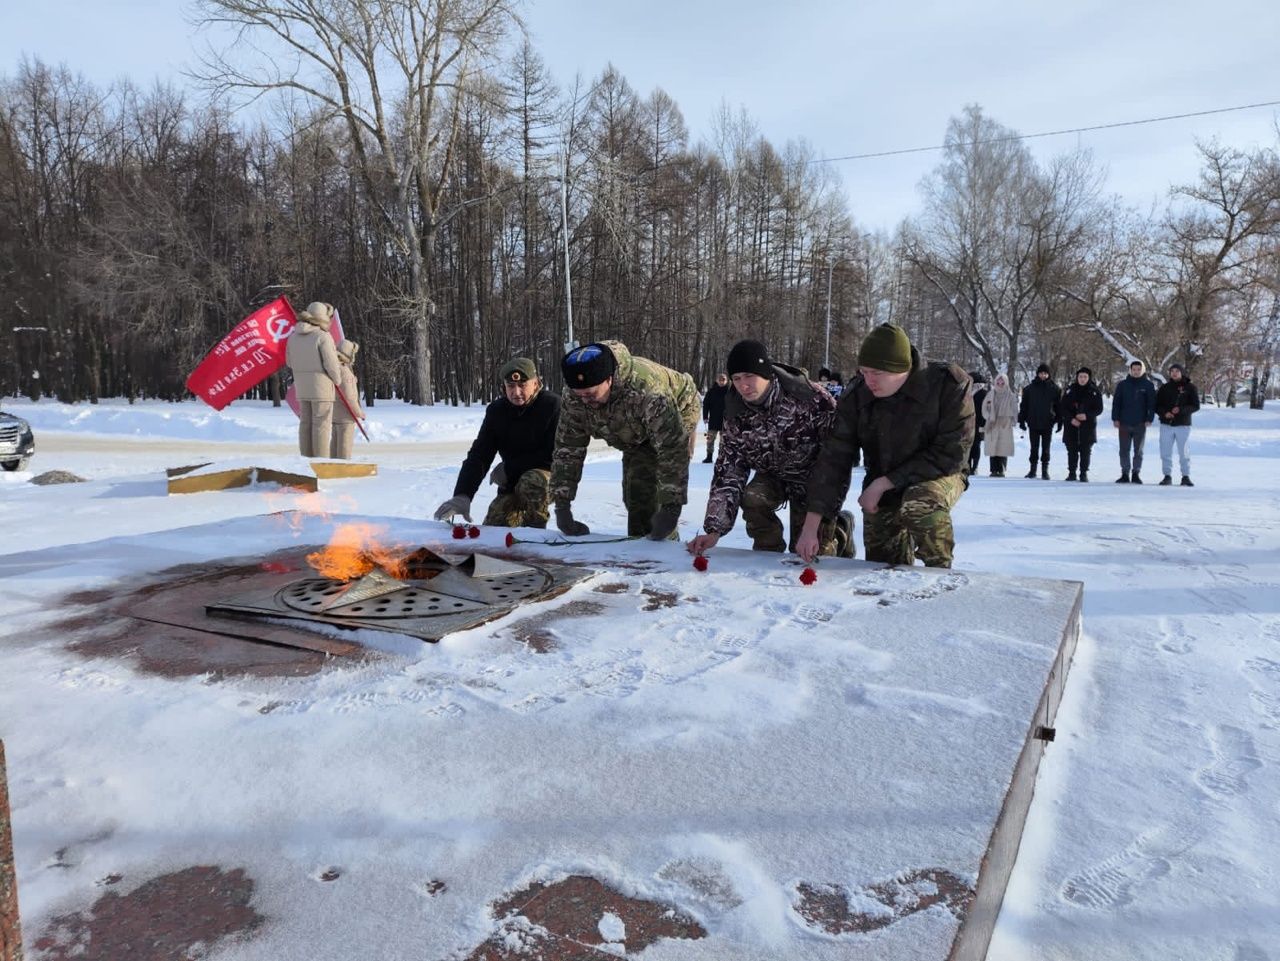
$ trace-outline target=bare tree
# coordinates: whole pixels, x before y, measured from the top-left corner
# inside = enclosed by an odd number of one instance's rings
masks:
[[[507,0],[198,0],[204,23],[231,26],[237,42],[207,56],[203,76],[218,91],[292,91],[304,95],[344,122],[353,156],[370,199],[404,258],[407,277],[402,303],[411,324],[413,363],[412,400],[420,404],[432,404],[433,258],[436,235],[443,220],[457,212],[444,209],[448,172],[452,163],[464,88],[472,72],[496,47],[515,18]]]

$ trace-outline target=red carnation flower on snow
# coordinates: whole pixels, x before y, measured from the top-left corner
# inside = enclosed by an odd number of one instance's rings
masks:
[[[505,544],[507,548],[513,547],[516,542],[516,539],[512,532],[507,532],[505,539]]]
[[[471,525],[467,530],[467,535],[471,538],[478,538],[481,534],[481,528],[475,525]]]
[[[806,567],[799,576],[799,579],[801,583],[807,586],[811,585],[816,582],[817,578],[816,571],[811,567]]]
[[[462,525],[455,525],[452,529],[452,537],[455,539],[464,539],[466,536],[466,528]]]
[[[700,572],[705,572],[709,565],[708,559],[699,553],[693,560],[693,567]]]

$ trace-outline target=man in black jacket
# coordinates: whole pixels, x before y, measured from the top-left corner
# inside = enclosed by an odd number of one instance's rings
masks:
[[[1156,392],[1155,407],[1160,423],[1160,451],[1164,476],[1159,485],[1168,486],[1172,484],[1172,461],[1173,445],[1177,443],[1180,465],[1182,486],[1193,486],[1190,477],[1190,460],[1187,452],[1192,414],[1200,407],[1198,391],[1188,378],[1182,365],[1175,363],[1169,367],[1168,379]]]
[[[728,391],[728,375],[722,372],[717,375],[715,384],[709,388],[703,399],[702,406],[702,417],[706,426],[706,456],[703,463],[712,463],[716,439],[723,428],[723,420]]]
[[[507,363],[500,372],[504,395],[489,404],[479,432],[460,470],[453,496],[441,504],[434,515],[437,520],[447,520],[459,514],[470,522],[471,502],[496,454],[502,460],[489,479],[498,486],[498,494],[490,505],[484,520],[485,525],[545,528],[549,517],[549,490],[550,470],[560,409],[560,397],[544,388],[534,362],[528,358],[518,357]]]
[[[985,419],[982,413],[982,405],[988,393],[988,386],[986,378],[981,372],[975,370],[970,372],[971,383],[970,392],[975,412],[975,434],[969,453],[969,476],[976,476],[980,461],[982,444],[984,435]]]
[[[923,361],[902,328],[885,324],[870,331],[858,353],[859,378],[852,381],[839,400],[835,422],[823,445],[808,482],[807,513],[795,551],[807,562],[819,553],[819,526],[823,519],[837,515],[849,483],[856,450],[861,449],[866,470],[858,502],[863,511],[865,559],[909,566],[917,556],[929,567],[951,567],[955,538],[950,512],[967,486],[966,469],[974,432],[974,413],[968,374],[957,365]]]
[[[1030,468],[1025,478],[1035,478],[1037,457],[1040,463],[1040,476],[1044,479],[1049,479],[1048,466],[1050,459],[1051,441],[1055,426],[1060,430],[1059,409],[1060,390],[1052,380],[1050,368],[1042,362],[1037,369],[1036,378],[1023,388],[1018,418],[1020,429],[1030,433]]]

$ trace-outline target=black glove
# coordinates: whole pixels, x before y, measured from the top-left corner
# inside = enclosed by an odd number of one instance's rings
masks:
[[[1020,420],[1018,423],[1019,430],[1025,432],[1027,428],[1026,422]]]
[[[670,538],[675,532],[681,511],[681,505],[665,505],[658,508],[651,520],[651,529],[648,535],[649,540],[661,541]]]
[[[557,501],[555,507],[555,516],[557,528],[567,536],[582,536],[590,533],[589,527],[585,524],[574,519],[571,508],[570,503],[566,501]]]
[[[1063,424],[1060,420],[1055,427],[1055,432],[1061,432],[1063,429]]]

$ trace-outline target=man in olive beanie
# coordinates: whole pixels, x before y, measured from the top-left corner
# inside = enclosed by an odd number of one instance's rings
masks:
[[[858,502],[863,511],[865,559],[910,566],[918,556],[928,567],[951,567],[954,548],[954,534],[950,512],[967,486],[966,471],[976,424],[968,374],[955,364],[922,361],[902,327],[881,324],[866,337],[858,353],[859,376],[841,394],[833,428],[825,440],[808,482],[808,511],[796,550],[807,561],[819,552],[819,523],[839,510],[858,450],[866,470]]]

